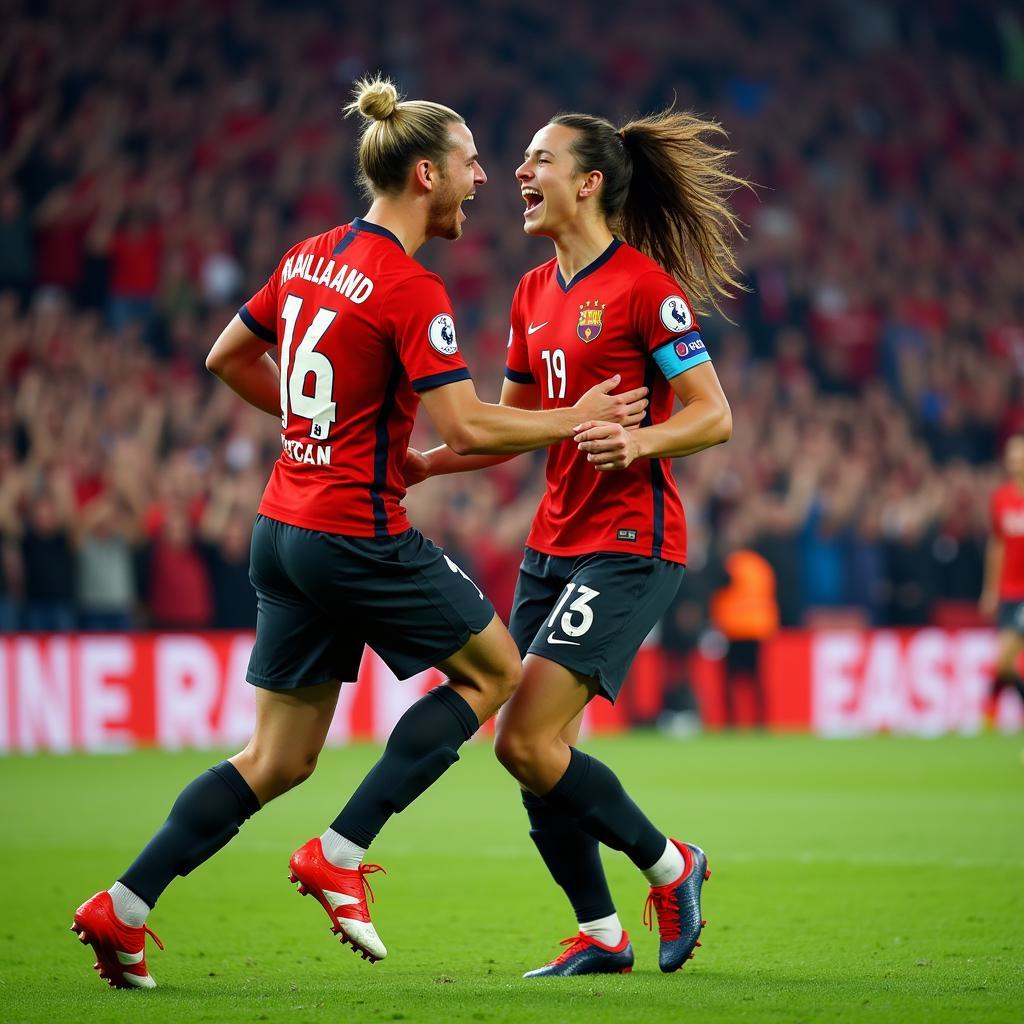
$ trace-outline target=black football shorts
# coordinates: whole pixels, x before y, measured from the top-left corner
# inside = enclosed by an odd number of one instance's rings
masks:
[[[685,568],[677,563],[623,553],[598,553],[565,557],[543,554],[527,546],[520,569],[509,628],[523,658],[528,652],[546,658],[575,672],[597,678],[601,695],[614,703],[640,645],[666,612],[682,580]]]
[[[249,576],[258,595],[257,634],[247,673],[248,682],[268,689],[289,690],[333,680],[355,681],[365,644],[377,652],[399,679],[406,678],[437,664],[461,649],[472,635],[481,632],[494,617],[494,607],[456,563],[415,529],[384,538],[349,537],[300,528],[260,515],[254,525]]]
[[[999,630],[1012,630],[1024,636],[1024,602],[1018,601],[1001,601],[999,605],[997,622]]]

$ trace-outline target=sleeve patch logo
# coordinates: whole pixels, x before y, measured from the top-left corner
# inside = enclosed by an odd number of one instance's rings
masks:
[[[440,353],[447,356],[455,354],[458,350],[453,319],[450,314],[439,314],[431,322],[428,329],[428,336],[431,346]]]
[[[690,329],[693,325],[693,316],[685,299],[680,295],[676,295],[666,298],[662,303],[660,309],[660,319],[665,328],[675,333],[680,333]]]
[[[683,339],[675,343],[675,353],[682,359],[686,359],[706,351],[705,343],[701,337],[695,333],[696,336],[689,339]]]

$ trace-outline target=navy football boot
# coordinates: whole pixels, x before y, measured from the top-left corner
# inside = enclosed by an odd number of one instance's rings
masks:
[[[674,882],[651,888],[644,912],[644,923],[653,928],[652,908],[657,917],[660,936],[659,965],[662,972],[669,973],[680,969],[688,959],[692,959],[694,948],[701,946],[700,933],[706,923],[701,914],[701,891],[704,881],[711,877],[705,854],[699,847],[669,839],[683,854],[685,865],[682,875]]]
[[[627,974],[631,972],[634,961],[633,949],[629,941],[628,933],[624,931],[619,945],[612,947],[582,933],[562,941],[561,944],[567,947],[558,957],[544,966],[524,974],[524,978],[584,975],[589,974]]]

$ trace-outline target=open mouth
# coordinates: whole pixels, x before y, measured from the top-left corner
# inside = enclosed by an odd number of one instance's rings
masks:
[[[532,188],[524,188],[522,191],[522,196],[526,205],[524,215],[529,215],[534,212],[543,205],[544,199],[540,191]]]

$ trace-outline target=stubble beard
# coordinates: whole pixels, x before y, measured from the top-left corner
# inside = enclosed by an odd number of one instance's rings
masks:
[[[440,237],[450,240],[456,240],[461,237],[462,229],[458,219],[458,212],[464,196],[458,195],[450,185],[447,180],[442,178],[443,189],[432,204],[430,210],[429,231],[430,237]]]

